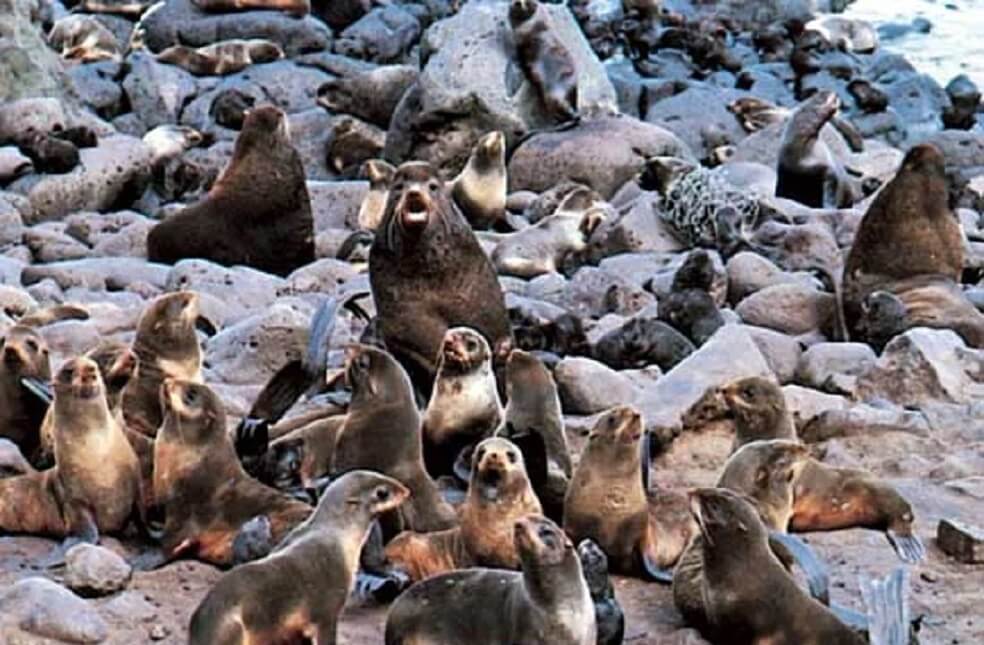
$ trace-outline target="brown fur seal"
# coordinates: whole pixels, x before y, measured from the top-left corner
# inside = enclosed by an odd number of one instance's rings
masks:
[[[75,542],[97,543],[101,533],[119,532],[135,516],[140,486],[138,461],[119,424],[110,411],[98,366],[89,359],[81,357],[65,361],[53,380],[53,399],[55,468],[0,481],[0,530],[68,538],[61,548],[62,554]]]
[[[335,643],[339,616],[353,587],[362,549],[374,518],[382,513],[396,509],[409,495],[408,489],[391,478],[373,472],[357,470],[347,473],[327,488],[311,518],[292,531],[271,555],[259,561],[247,563],[224,575],[195,610],[190,623],[189,643],[193,645],[219,645],[225,643],[284,643],[306,638],[316,643]]]
[[[354,345],[346,351],[346,379],[352,390],[352,399],[346,416],[338,435],[332,468],[333,475],[353,469],[371,469],[398,479],[411,490],[411,498],[400,510],[400,518],[405,529],[425,532],[451,528],[455,523],[455,511],[441,498],[436,486],[425,471],[422,456],[421,421],[407,374],[393,357],[386,352],[366,345]]]
[[[296,17],[306,16],[311,10],[310,0],[192,0],[193,4],[202,11],[209,13],[224,13],[236,11],[265,10],[282,11]]]
[[[467,497],[459,512],[460,526],[445,531],[426,533],[403,532],[386,546],[386,557],[389,562],[408,573],[412,580],[417,581],[452,570],[476,566],[518,569],[521,563],[512,538],[514,523],[529,514],[542,514],[541,506],[531,486],[519,448],[510,441],[499,438],[489,438],[479,443],[473,454],[471,475]]]
[[[576,191],[568,196],[555,213],[522,230],[508,235],[494,249],[491,256],[497,271],[502,275],[510,275],[526,279],[530,279],[543,274],[559,271],[567,260],[586,251],[592,234],[606,220],[607,210],[605,204],[595,202],[582,209],[572,208],[571,201],[579,196],[580,191]]]
[[[16,444],[29,461],[35,461],[39,456],[41,423],[46,413],[47,403],[26,387],[24,381],[29,378],[46,385],[51,377],[48,345],[39,333],[30,327],[15,325],[9,329],[0,341],[2,351],[0,363],[0,437],[8,438]]]
[[[245,265],[284,277],[298,268],[314,261],[314,241],[313,220],[302,160],[290,140],[286,113],[271,105],[263,105],[249,111],[235,145],[231,161],[203,199],[161,222],[152,229],[147,238],[148,258],[154,262],[173,263],[186,258],[201,258],[225,265]]]
[[[807,596],[770,548],[768,531],[753,504],[734,492],[720,488],[696,490],[691,496],[692,512],[700,527],[702,538],[703,573],[701,591],[706,610],[708,634],[714,642],[768,643],[779,645],[862,645],[865,641],[818,601]]]
[[[526,77],[535,89],[548,116],[557,121],[569,121],[577,116],[578,97],[577,92],[578,73],[573,58],[558,36],[552,29],[549,14],[542,8],[537,0],[512,0],[509,10],[509,19],[513,34],[519,63]]]
[[[123,394],[123,411],[128,427],[150,437],[155,436],[162,420],[160,401],[160,386],[167,377],[201,382],[201,351],[195,329],[195,324],[199,314],[199,296],[193,292],[176,292],[161,296],[150,303],[140,317],[132,347],[139,360],[138,377],[127,386]]]
[[[348,114],[375,126],[385,129],[389,127],[391,119],[400,101],[406,92],[418,79],[420,73],[416,67],[407,65],[386,65],[328,80],[317,89],[317,104],[333,114]],[[339,0],[330,0],[329,4],[337,5]]]
[[[719,390],[726,407],[734,419],[736,435],[731,452],[752,441],[775,439],[797,439],[795,427],[782,390],[773,382],[760,377],[750,377],[727,384]]]
[[[777,171],[776,196],[792,199],[812,208],[822,208],[826,205],[844,208],[851,206],[859,196],[846,173],[820,138],[821,130],[834,116],[841,103],[834,92],[819,91],[794,110],[785,127],[780,148]]]
[[[463,170],[452,182],[451,193],[453,200],[472,227],[478,229],[488,229],[502,223],[505,216],[507,185],[505,154],[505,138],[502,132],[495,131],[485,135],[476,143]]]
[[[370,187],[360,206],[357,223],[360,229],[371,231],[375,231],[384,217],[390,182],[395,172],[395,168],[383,160],[374,159],[366,162],[362,165],[361,173],[369,181]]]
[[[164,421],[155,440],[153,481],[155,502],[164,509],[165,524],[162,542],[164,559],[171,560],[186,556],[221,566],[228,566],[234,562],[233,543],[242,526],[253,518],[264,516],[269,519],[272,544],[278,543],[287,533],[310,515],[311,507],[249,477],[240,464],[226,429],[226,417],[221,399],[204,384],[168,378],[160,387],[160,404],[164,412]]]
[[[453,327],[446,332],[438,361],[437,375],[423,419],[422,432],[425,464],[432,477],[450,474],[455,460],[463,448],[491,435],[499,426],[503,413],[492,363],[492,356],[488,343],[480,333],[467,327]]]
[[[478,568],[444,574],[416,584],[396,600],[386,618],[385,645],[455,645],[461,643],[484,645],[507,643],[511,645],[594,645],[596,637],[595,609],[584,578],[577,552],[570,540],[553,522],[543,517],[530,516],[515,523],[513,534],[514,544],[522,563],[522,573]]]
[[[211,76],[232,74],[243,70],[251,65],[273,62],[285,57],[282,48],[272,41],[261,39],[234,39],[214,43],[203,47],[195,48],[179,45],[169,47],[157,54],[157,61],[178,66],[196,76]]]
[[[669,582],[672,576],[665,570],[674,564],[696,531],[696,526],[686,510],[686,499],[672,493],[657,493],[647,490],[643,478],[648,482],[648,450],[642,450],[643,423],[640,413],[631,407],[618,407],[606,412],[599,417],[588,438],[568,489],[564,509],[564,529],[574,540],[592,539],[606,552],[613,572]]]
[[[427,163],[411,162],[400,165],[391,182],[386,211],[370,252],[370,280],[382,335],[388,349],[408,371],[415,385],[427,394],[433,385],[437,358],[448,327],[468,326],[482,333],[489,342],[495,358],[504,362],[513,341],[503,296],[495,271],[467,223],[443,190],[437,171]]]
[[[119,61],[121,57],[121,47],[115,35],[96,18],[90,15],[70,14],[57,20],[48,35],[48,43],[59,52],[64,59],[76,59],[84,63],[105,60]]]
[[[967,319],[957,330],[975,347],[984,347],[984,316],[961,306],[965,299],[951,288],[959,283],[964,266],[964,244],[959,222],[950,208],[943,156],[932,144],[921,144],[908,151],[897,174],[874,199],[860,224],[846,263],[843,280],[843,305],[845,322],[851,335],[863,334],[862,308],[864,300],[875,291],[884,291],[898,296],[906,306],[910,324],[949,328],[948,315],[939,316],[939,311],[955,311],[957,319]]]

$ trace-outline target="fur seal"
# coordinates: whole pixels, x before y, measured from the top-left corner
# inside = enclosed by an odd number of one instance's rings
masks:
[[[487,229],[501,226],[506,213],[507,180],[505,154],[505,135],[499,131],[493,131],[483,136],[475,145],[464,167],[451,183],[451,194],[454,201],[471,226],[476,229]]]
[[[419,643],[450,645],[467,642],[476,645],[507,643],[518,645],[594,645],[596,637],[595,611],[576,550],[568,537],[548,518],[529,516],[515,523],[512,537],[522,564],[522,572],[478,568],[448,573],[417,583],[397,599],[386,618],[385,645],[409,645]]]
[[[261,560],[247,563],[225,574],[216,584],[195,611],[190,622],[189,641],[190,645],[212,645],[237,642],[273,643],[309,639],[316,643],[335,643],[338,619],[355,582],[362,546],[366,542],[373,520],[381,514],[396,509],[409,495],[408,489],[392,478],[368,471],[358,470],[347,473],[329,485],[310,518],[291,532],[272,554]]]
[[[609,573],[607,556],[596,543],[590,540],[583,540],[578,546],[578,554],[586,581],[595,607],[596,625],[596,645],[621,645],[624,639],[625,625],[624,612],[616,597]]]
[[[878,113],[886,110],[889,103],[889,99],[886,93],[867,80],[858,78],[853,80],[846,87],[860,110],[865,113]]]
[[[670,325],[686,336],[697,346],[703,345],[725,322],[711,293],[713,278],[713,263],[710,255],[706,250],[700,249],[689,253],[673,279],[670,293],[659,299],[658,318]]]
[[[220,76],[236,73],[252,65],[273,62],[284,58],[284,51],[277,43],[262,39],[234,39],[213,43],[204,47],[194,48],[182,45],[175,45],[162,50],[156,57],[156,61],[177,66],[196,76]]]
[[[425,465],[433,478],[451,473],[454,461],[463,448],[492,434],[498,427],[502,418],[503,410],[492,365],[492,355],[488,343],[480,333],[467,327],[453,327],[445,333],[437,368],[436,380],[423,417],[422,433]]]
[[[331,79],[318,88],[317,104],[334,114],[349,114],[380,128],[388,128],[392,117],[400,101],[406,92],[417,80],[419,73],[416,68],[406,65],[387,65],[339,78]],[[333,0],[330,4],[337,4],[339,0]]]
[[[338,434],[331,473],[339,474],[352,469],[371,469],[396,478],[411,489],[411,499],[400,508],[400,523],[407,529],[423,532],[447,529],[455,525],[454,510],[441,498],[436,486],[425,471],[422,454],[421,421],[408,375],[389,353],[367,345],[352,345],[346,351],[346,380],[352,390],[352,398],[347,414]]]
[[[120,44],[114,34],[96,18],[90,15],[78,14],[69,14],[57,20],[48,35],[48,43],[66,59],[76,59],[84,63],[105,60],[120,60],[121,56]]]
[[[37,172],[56,174],[68,173],[78,165],[80,160],[78,147],[70,141],[64,140],[52,134],[28,131],[16,138],[16,143],[21,152],[30,159]]]
[[[908,151],[897,174],[876,196],[861,221],[845,266],[842,292],[844,320],[851,335],[864,335],[863,302],[872,292],[883,291],[897,296],[904,303],[909,325],[954,328],[973,347],[984,347],[984,317],[961,294],[958,286],[964,266],[964,249],[963,236],[959,222],[950,208],[943,156],[933,144],[920,144]]]
[[[724,403],[734,420],[736,434],[732,449],[732,453],[747,443],[760,440],[779,439],[797,440],[797,434],[782,391],[775,383],[760,377],[750,377],[732,382],[722,387],[719,391]]]
[[[395,172],[395,167],[382,160],[374,159],[365,162],[361,169],[360,174],[368,180],[370,185],[369,190],[360,205],[357,222],[359,229],[370,231],[376,231],[385,214],[390,182]]]
[[[509,9],[509,17],[520,67],[536,91],[548,116],[557,121],[569,121],[577,117],[578,96],[577,89],[578,76],[574,59],[557,34],[553,31],[549,15],[537,0],[512,0]]]
[[[644,316],[636,316],[631,318],[618,328],[608,332],[598,340],[592,352],[594,358],[616,370],[641,368],[653,364],[658,365],[664,372],[668,371],[696,350],[695,346],[688,338],[668,324],[654,317]]]
[[[56,466],[43,472],[29,474],[0,481],[0,530],[17,533],[26,533],[67,538],[57,553],[62,556],[73,545],[80,542],[97,543],[101,533],[119,532],[134,517],[140,493],[139,463],[119,424],[109,409],[98,367],[91,359],[80,357],[65,361],[53,379],[54,450]]]
[[[817,92],[794,110],[790,116],[784,131],[780,148],[777,170],[776,196],[788,198],[814,208],[823,208],[826,204],[842,208],[850,207],[859,196],[849,177],[820,138],[820,131],[834,116],[841,104],[835,93],[825,90]]]
[[[228,266],[240,264],[282,276],[315,260],[313,221],[302,160],[290,141],[286,113],[271,105],[263,105],[249,111],[235,145],[231,161],[203,199],[159,223],[150,232],[147,239],[148,257],[153,262],[173,263],[186,258],[202,258]]]
[[[588,242],[594,232],[607,218],[607,208],[604,204],[594,203],[581,210],[565,207],[571,199],[577,197],[578,191],[569,195],[554,214],[540,220],[532,226],[508,235],[493,250],[491,257],[498,273],[528,279],[547,273],[558,272],[565,262],[588,250]]]
[[[518,447],[506,439],[492,437],[479,443],[473,454],[469,489],[464,503],[459,510],[460,525],[444,531],[425,533],[403,532],[386,546],[387,561],[408,573],[414,582],[453,570],[476,566],[513,569],[520,568],[520,557],[512,537],[514,523],[528,515],[542,513],[542,509],[529,481],[522,455]]]
[[[168,561],[183,557],[194,558],[220,566],[230,566],[236,559],[233,544],[242,526],[255,517],[266,516],[270,523],[271,544],[275,544],[311,514],[311,507],[253,479],[243,470],[226,430],[226,417],[222,402],[212,390],[200,383],[169,378],[160,386],[160,404],[165,418],[155,439],[153,484],[155,502],[164,510],[165,522],[162,543],[164,560]]]
[[[160,400],[160,386],[167,377],[202,382],[201,367],[202,355],[195,329],[195,325],[199,315],[199,295],[193,292],[176,292],[160,296],[149,304],[139,319],[132,349],[139,359],[138,375],[127,387],[123,394],[123,411],[128,427],[148,436],[155,436],[162,420]]]
[[[267,10],[282,11],[296,17],[306,16],[311,10],[311,0],[192,0],[192,4],[206,13],[225,13],[238,11],[261,10]]]
[[[370,252],[370,280],[381,332],[387,348],[407,370],[417,388],[428,395],[434,380],[436,362],[445,332],[449,327],[468,326],[484,334],[498,363],[504,361],[512,347],[513,340],[503,296],[495,271],[464,218],[446,195],[437,172],[430,164],[409,161],[399,167],[392,180],[385,214]]]
[[[574,540],[592,539],[605,551],[614,572],[668,582],[672,577],[667,571],[677,560],[698,529],[687,511],[686,500],[677,494],[647,490],[649,462],[648,452],[642,439],[645,432],[641,414],[630,406],[612,408],[600,416],[591,430],[568,489],[564,507],[564,529]]]
[[[48,345],[35,329],[21,325],[15,325],[9,329],[0,341],[2,359],[0,363],[0,436],[14,442],[29,461],[36,461],[40,445],[40,428],[46,413],[47,403],[25,385],[25,378],[45,384],[50,380],[51,374]]]
[[[217,124],[223,127],[235,130],[241,130],[247,113],[253,108],[256,99],[246,92],[233,88],[229,88],[216,94],[209,109],[209,114]]]

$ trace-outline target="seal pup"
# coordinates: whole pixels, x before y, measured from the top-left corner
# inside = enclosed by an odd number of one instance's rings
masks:
[[[394,510],[409,496],[409,490],[394,479],[370,471],[356,470],[344,475],[329,485],[310,518],[294,529],[272,553],[261,560],[247,563],[225,574],[209,592],[192,615],[189,631],[189,644],[196,645],[248,642],[292,642],[300,637],[318,643],[335,643],[339,616],[354,586],[360,555],[374,519],[382,513]]]
[[[513,542],[522,562],[522,572],[477,568],[448,573],[417,583],[399,597],[388,612],[385,630],[385,645],[409,645],[419,643],[450,645],[461,643],[484,645],[507,643],[518,645],[594,645],[596,637],[595,610],[574,545],[559,527],[545,517],[529,516],[514,523]]]
[[[360,205],[357,221],[359,229],[370,231],[375,231],[381,222],[385,214],[390,182],[395,172],[395,168],[384,160],[374,159],[363,163],[359,174],[369,180],[369,190]]]
[[[451,183],[451,194],[454,201],[471,226],[476,229],[487,229],[501,227],[506,214],[507,176],[505,157],[505,138],[503,132],[493,131],[481,137],[474,147],[464,167]]]
[[[726,408],[734,420],[736,433],[732,448],[732,453],[744,445],[756,440],[781,439],[797,440],[796,430],[783,393],[776,383],[762,377],[748,377],[727,384],[718,390]]]
[[[72,545],[82,542],[96,544],[101,533],[119,532],[134,517],[140,490],[139,463],[119,424],[109,409],[98,367],[91,359],[79,357],[67,361],[60,367],[52,382],[54,394],[53,404],[55,466],[46,471],[0,480],[0,531],[67,538],[50,561],[57,562]]]
[[[206,46],[195,48],[182,45],[174,45],[159,52],[156,57],[158,62],[175,65],[196,76],[220,76],[236,73],[254,64],[270,63],[284,58],[284,50],[276,43],[263,39],[231,39],[210,44]]]
[[[459,510],[460,525],[448,530],[429,533],[403,532],[388,544],[385,551],[387,562],[406,572],[414,582],[453,570],[477,566],[512,569],[518,569],[521,561],[512,537],[514,522],[530,514],[541,515],[542,509],[528,478],[522,454],[516,445],[505,439],[493,437],[480,442],[473,453],[470,482],[465,502]]]
[[[298,18],[306,16],[311,10],[311,0],[191,0],[193,4],[199,9],[207,13],[225,13],[238,11],[265,10],[282,11]]]
[[[161,556],[166,562],[183,557],[194,558],[220,566],[230,566],[236,559],[233,544],[243,525],[257,516],[266,516],[270,524],[270,545],[275,544],[310,515],[311,507],[253,479],[242,469],[226,429],[226,417],[222,400],[204,384],[169,378],[161,384],[159,394],[164,420],[155,439],[154,452],[153,490],[155,502],[163,509],[165,517]]]
[[[649,463],[647,442],[642,441],[644,430],[641,414],[630,406],[612,408],[600,416],[591,430],[568,488],[564,506],[564,529],[575,540],[592,539],[605,551],[614,572],[665,582],[673,580],[667,569],[675,563],[697,529],[686,509],[686,500],[679,495],[647,490]]]
[[[670,325],[689,338],[697,346],[703,345],[725,322],[711,293],[713,286],[713,263],[710,255],[705,249],[698,249],[688,254],[682,265],[673,278],[670,293],[659,299],[658,318]]]
[[[596,627],[597,632],[596,641],[597,645],[621,645],[624,639],[625,619],[623,610],[617,599],[609,574],[607,557],[598,545],[590,540],[583,540],[578,546],[578,556],[581,562],[583,572],[595,607]]]
[[[608,207],[602,203],[594,203],[579,211],[568,207],[570,200],[578,198],[578,191],[570,194],[555,213],[522,230],[508,235],[497,244],[491,255],[492,261],[500,275],[509,275],[525,279],[530,279],[546,273],[558,272],[566,261],[586,251],[592,234],[607,219]]]
[[[48,402],[34,393],[24,381],[35,381],[45,384],[51,379],[49,349],[41,334],[31,327],[14,324],[0,340],[0,419],[0,436],[14,442],[30,462],[39,458],[40,438],[40,428],[48,407]]]
[[[420,414],[415,403],[411,383],[405,371],[391,355],[374,347],[355,344],[346,350],[345,378],[352,391],[352,398],[344,421],[338,433],[331,474],[339,474],[352,469],[371,469],[398,479],[412,491],[411,499],[400,508],[395,533],[401,528],[423,532],[451,528],[456,522],[455,512],[441,497],[435,484],[427,474],[423,464]]]
[[[576,118],[578,102],[577,86],[578,76],[574,59],[557,34],[553,31],[549,15],[537,0],[511,0],[508,15],[516,48],[519,65],[536,92],[547,115],[557,121],[569,121]]]
[[[835,93],[824,90],[816,93],[795,109],[791,115],[784,130],[780,146],[775,196],[792,199],[812,208],[822,208],[826,205],[846,208],[852,205],[859,196],[850,179],[820,137],[821,130],[832,118],[841,104]]]
[[[650,316],[634,316],[617,328],[608,332],[597,341],[591,353],[594,358],[616,370],[629,369],[640,369],[652,364],[658,365],[664,372],[668,371],[696,350],[692,341],[667,323]]]
[[[150,303],[140,317],[132,347],[139,360],[139,368],[137,378],[131,381],[123,393],[123,411],[128,427],[147,436],[155,436],[162,421],[160,398],[160,386],[167,377],[202,382],[201,370],[202,354],[195,328],[199,313],[199,297],[197,293],[182,291],[160,296]]]
[[[499,396],[496,378],[492,366],[492,353],[487,341],[480,333],[467,327],[452,327],[445,333],[437,368],[437,376],[424,414],[422,431],[424,460],[429,474],[433,477],[450,474],[455,460],[462,449],[490,435],[498,428],[503,416],[503,409]]]
[[[121,48],[114,34],[96,18],[90,15],[76,14],[69,14],[57,20],[48,34],[48,43],[66,59],[77,59],[84,63],[105,60],[119,61],[121,57]]]
[[[378,315],[380,331],[387,348],[409,373],[414,384],[427,397],[434,382],[436,363],[445,333],[449,327],[468,326],[483,334],[488,341],[497,364],[503,362],[514,343],[502,292],[494,269],[464,218],[445,194],[437,171],[428,163],[408,162],[398,168],[391,183],[385,214],[370,252],[370,281]]]
[[[845,266],[842,291],[844,320],[851,335],[864,335],[863,302],[873,292],[882,291],[897,296],[905,306],[908,323],[914,326],[950,327],[957,323],[956,330],[970,345],[984,348],[984,316],[973,309],[958,290],[964,266],[964,243],[960,224],[950,207],[943,155],[933,144],[919,144],[908,151],[897,174],[876,196],[861,221]]]
[[[283,111],[271,105],[262,105],[249,111],[236,141],[231,161],[204,198],[169,217],[151,230],[147,239],[148,257],[151,261],[172,264],[184,258],[203,258],[226,266],[245,265],[283,277],[315,259],[313,221],[302,160],[290,140],[287,117]]]

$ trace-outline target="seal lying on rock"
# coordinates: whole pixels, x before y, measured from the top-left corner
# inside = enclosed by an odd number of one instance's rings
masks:
[[[284,52],[279,45],[269,40],[257,39],[243,40],[237,39],[218,42],[203,47],[193,48],[182,45],[171,46],[157,54],[157,61],[178,66],[197,76],[227,75],[241,71],[253,64],[273,62],[284,57]]]

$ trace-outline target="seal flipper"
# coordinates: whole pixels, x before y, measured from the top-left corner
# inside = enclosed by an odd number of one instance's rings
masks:
[[[868,628],[869,642],[873,645],[908,645],[910,638],[909,606],[907,601],[908,587],[908,573],[905,568],[899,567],[882,580],[872,580],[861,577],[860,584],[861,591],[868,613]]]
[[[781,550],[790,556],[791,560],[804,572],[811,596],[825,605],[830,605],[829,592],[829,579],[825,565],[805,542],[795,536],[775,531],[771,531],[769,537],[770,547],[775,551]]]
[[[233,541],[232,548],[232,562],[234,566],[262,558],[269,554],[274,548],[271,523],[267,515],[259,515],[244,523],[240,528]]]
[[[53,400],[53,393],[49,383],[40,379],[33,377],[21,377],[20,382],[22,387],[35,396],[46,405],[50,405]]]
[[[68,525],[71,531],[70,535],[66,537],[62,543],[52,551],[44,561],[43,568],[54,568],[64,565],[67,552],[73,547],[79,544],[98,544],[100,536],[98,527],[94,517],[88,510],[77,508],[73,509],[69,508],[65,510],[68,516]]]
[[[472,455],[474,451],[475,445],[473,444],[463,448],[456,459],[453,466],[453,472],[456,478],[466,485],[470,484],[471,472],[471,467]]]
[[[640,444],[641,456],[641,468],[640,466],[643,490],[649,492],[651,483],[651,462],[652,454],[651,450],[652,446],[652,437],[650,432],[644,430]]]
[[[919,563],[924,560],[926,553],[925,547],[919,537],[913,533],[909,535],[902,535],[890,529],[886,531],[886,536],[899,558],[904,562],[911,564]]]
[[[640,553],[640,561],[644,574],[649,581],[662,583],[663,584],[671,585],[673,581],[673,569],[660,567],[652,557],[643,549]]]

